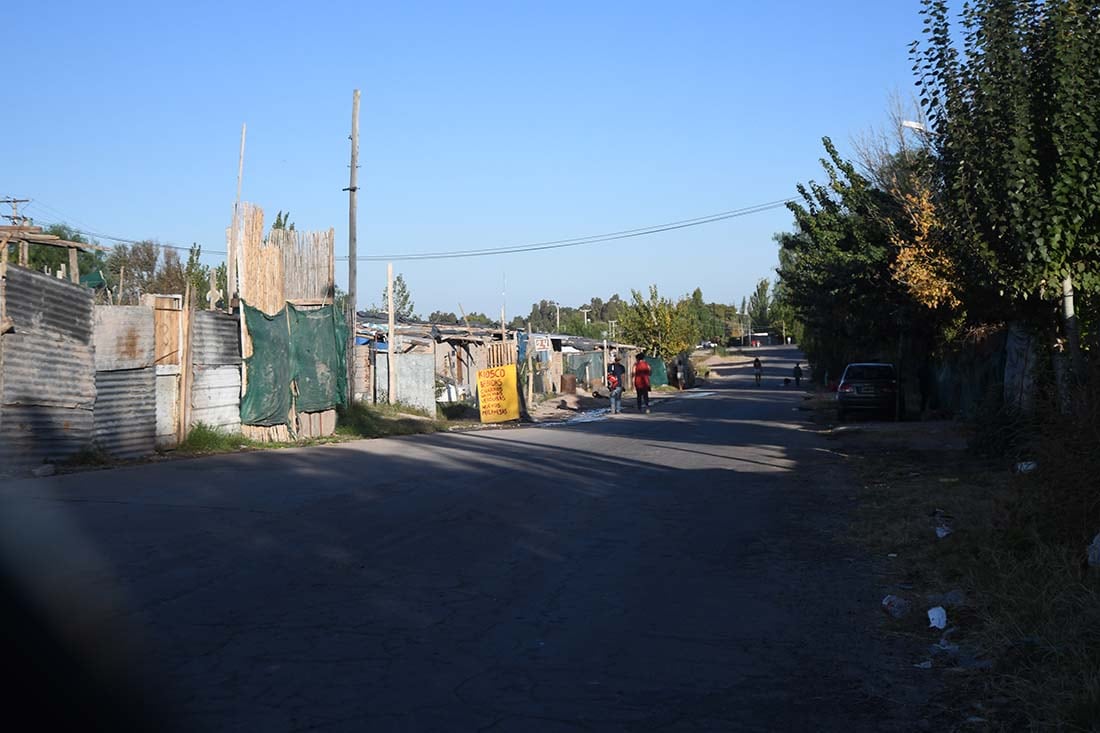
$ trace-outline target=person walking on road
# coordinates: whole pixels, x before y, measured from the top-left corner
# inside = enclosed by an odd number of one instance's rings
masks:
[[[640,413],[644,409],[645,414],[650,412],[649,400],[651,368],[646,361],[644,353],[638,353],[636,357],[636,361],[632,371],[633,384],[636,392],[637,400],[637,407]]]
[[[796,388],[800,387],[801,380],[802,376],[802,370],[799,363],[796,364],[793,370],[793,375],[795,380]]]
[[[760,357],[755,357],[753,361],[753,366],[755,383],[756,387],[761,385],[762,377],[762,363],[759,358]]]
[[[610,415],[618,414],[622,412],[622,397],[626,368],[621,362],[620,356],[617,352],[608,368],[606,381],[609,392],[610,402]]]

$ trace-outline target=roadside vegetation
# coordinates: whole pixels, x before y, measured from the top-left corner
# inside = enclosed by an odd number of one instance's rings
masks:
[[[888,129],[857,142],[855,160],[848,159],[825,137],[824,180],[799,186],[794,230],[781,234],[778,288],[802,328],[801,342],[818,384],[829,384],[850,361],[893,361],[907,387],[936,375],[940,409],[924,413],[962,418],[970,439],[968,452],[875,444],[871,429],[846,428],[855,447],[848,456],[864,482],[851,536],[877,556],[889,558],[887,584],[916,601],[959,588],[967,602],[948,611],[953,643],[989,665],[950,663],[951,711],[997,730],[1100,730],[1100,543],[1089,550],[1100,529],[1100,330],[1100,57],[1100,1],[1054,0],[1044,3],[922,0],[923,37],[910,48],[919,94],[918,110],[897,103]],[[927,621],[914,611],[914,619],[886,622],[889,632],[928,638]],[[954,531],[940,540],[932,527],[947,516]]]
[[[963,604],[947,608],[950,643],[961,647],[956,656],[928,655],[933,664],[948,673],[947,698],[939,703],[955,714],[979,718],[996,730],[1095,730],[1100,723],[1100,567],[1091,566],[1089,546],[1100,523],[1100,451],[1100,416],[1093,410],[1067,421],[1051,404],[1039,416],[1022,420],[1010,416],[969,427],[969,450],[884,445],[857,425],[844,447],[862,486],[849,536],[876,558],[886,558],[884,587],[914,602],[914,611],[907,619],[887,621],[888,632],[933,643],[940,633],[929,630],[924,610],[952,591],[962,591]],[[939,539],[934,531],[938,524],[950,527],[950,535]],[[1098,394],[1088,396],[1095,406]]]
[[[337,435],[350,439],[390,437],[394,436],[431,433],[446,429],[441,422],[410,406],[355,403],[349,407],[338,408]]]
[[[175,453],[182,455],[205,455],[237,451],[247,447],[257,447],[261,444],[251,442],[241,434],[224,432],[202,423],[198,423],[192,427],[185,440],[177,446]]]

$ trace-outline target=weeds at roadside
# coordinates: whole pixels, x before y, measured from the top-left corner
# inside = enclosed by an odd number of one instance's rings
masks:
[[[1086,546],[1100,527],[1100,459],[1094,396],[1084,397],[1072,416],[1049,410],[1023,421],[1006,413],[986,412],[974,429],[970,452],[885,451],[852,446],[851,462],[863,484],[850,533],[853,539],[879,557],[895,553],[886,580],[914,599],[960,587],[970,603],[963,612],[948,610],[950,624],[960,628],[951,639],[994,663],[991,670],[949,676],[955,681],[948,694],[964,704],[979,698],[994,730],[1095,730],[1100,728],[1100,570],[1087,567]],[[907,624],[887,622],[889,632],[928,638],[921,612]],[[953,532],[946,538],[936,539],[932,514],[937,509],[951,518]],[[1020,458],[1034,459],[1040,468],[1024,475],[1011,473],[1011,466]]]
[[[240,433],[228,433],[218,430],[203,423],[198,423],[193,426],[186,439],[177,446],[175,453],[182,455],[202,455],[237,451],[242,448],[262,445],[249,440]]]
[[[111,465],[115,462],[112,458],[97,447],[83,449],[65,460],[63,465],[67,467],[98,467]]]
[[[337,407],[337,435],[347,438],[374,438],[437,432],[442,427],[437,421],[418,415],[412,417],[404,406],[374,405],[356,403],[348,407]]]

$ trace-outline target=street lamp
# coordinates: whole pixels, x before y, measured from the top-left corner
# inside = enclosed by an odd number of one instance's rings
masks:
[[[904,120],[900,123],[902,127],[910,129],[927,134],[929,131],[925,124],[920,122],[909,120]]]

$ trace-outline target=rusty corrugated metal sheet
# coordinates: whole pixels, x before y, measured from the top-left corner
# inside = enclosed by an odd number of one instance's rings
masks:
[[[228,432],[240,432],[240,395],[241,383],[239,367],[230,365],[213,367],[196,366],[193,373],[191,426],[199,423]]]
[[[43,331],[86,344],[91,343],[93,291],[65,280],[18,267],[8,265],[6,281],[6,314],[14,320],[16,334],[21,330]]]
[[[60,462],[90,447],[93,436],[93,414],[91,410],[31,405],[5,405],[0,408],[0,474],[23,471],[47,462]]]
[[[91,343],[93,294],[90,290],[57,278],[9,265],[5,280],[6,314],[14,320],[14,330],[0,337],[0,471],[18,471],[49,461],[62,461],[92,446],[94,431],[92,407],[95,401],[94,356]]]
[[[153,308],[146,306],[95,306],[94,311],[94,322],[95,370],[100,371],[141,369],[153,365],[155,348]]]
[[[197,311],[193,324],[192,351],[193,356],[192,361],[195,365],[210,366],[239,365],[241,361],[240,350],[240,328],[238,319],[216,311]]]
[[[94,413],[95,441],[98,448],[113,457],[128,459],[149,455],[154,452],[157,426],[156,415],[155,369],[150,366],[143,369],[101,371],[96,373],[95,378],[97,392]]]
[[[91,344],[75,342],[40,332],[19,331],[4,334],[0,347],[3,351],[2,389],[0,393],[0,403],[5,407],[9,405],[31,405],[91,409],[95,401],[94,360]]]

